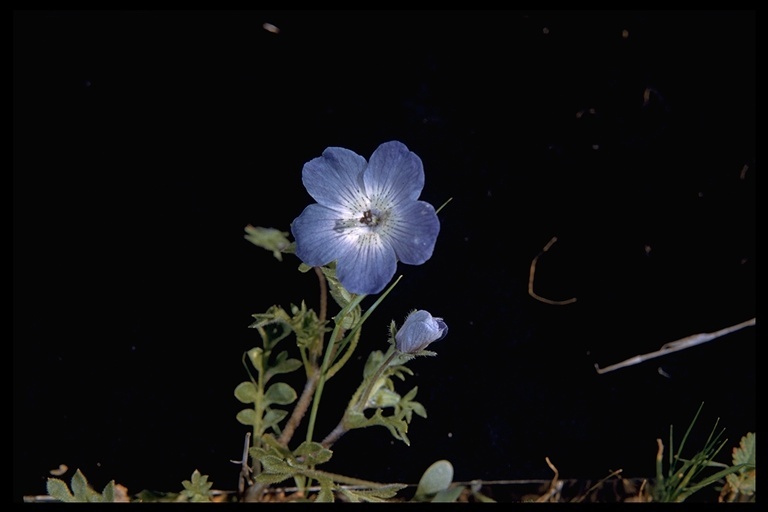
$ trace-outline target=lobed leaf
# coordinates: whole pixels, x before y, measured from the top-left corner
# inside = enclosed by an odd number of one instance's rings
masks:
[[[66,483],[60,479],[54,478],[48,478],[46,484],[47,494],[56,499],[63,502],[74,502],[75,498],[71,493]]]

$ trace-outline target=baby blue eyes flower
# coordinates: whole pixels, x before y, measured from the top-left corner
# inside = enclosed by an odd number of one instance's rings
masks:
[[[308,266],[323,266],[336,260],[336,277],[348,292],[359,294],[374,294],[383,290],[395,274],[398,261],[413,265],[422,264],[432,256],[440,225],[434,206],[418,199],[424,186],[424,173],[421,159],[399,141],[382,143],[372,154],[369,161],[350,150],[338,147],[329,147],[318,157],[304,164],[302,180],[307,191],[317,202],[306,207],[290,226],[296,245],[296,255]]]
[[[396,347],[398,351],[402,353],[413,354],[423,350],[431,343],[442,339],[447,335],[448,327],[442,318],[434,317],[428,312],[424,310],[417,310],[408,315],[402,327],[396,332],[395,337]]]

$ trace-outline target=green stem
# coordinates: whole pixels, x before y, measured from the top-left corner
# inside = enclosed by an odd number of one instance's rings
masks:
[[[343,320],[350,310],[358,306],[367,295],[363,294],[358,296],[343,308],[335,320],[335,325],[330,338],[324,357],[320,372],[320,379],[316,390],[314,396],[309,420],[306,440],[311,443],[313,432],[320,400],[326,379],[326,375],[335,343],[336,343]]]
[[[369,400],[375,385],[389,366],[398,353],[393,344],[389,350],[389,355],[379,367],[375,373],[369,378],[362,393],[358,395],[357,393],[353,397],[341,420],[337,425],[323,440],[321,444],[326,448],[329,448],[349,430],[347,423],[350,412],[363,412]]]
[[[356,346],[359,339],[359,331],[362,325],[399,282],[402,278],[401,274],[390,286],[367,310],[356,324],[342,341],[339,345],[340,348],[349,343],[350,345],[343,355],[331,368],[328,372],[328,379],[335,375],[348,360],[351,356]]]
[[[255,413],[255,421],[253,429],[253,437],[252,442],[253,446],[260,446],[263,432],[264,400],[263,401],[265,382],[264,375],[266,370],[264,362],[269,356],[269,352],[264,351],[259,359],[260,368],[257,368],[257,380],[256,385],[258,397],[254,405]],[[258,331],[263,341],[264,346],[267,346],[268,337],[263,328],[258,327]],[[257,475],[261,470],[261,466],[258,460],[254,459],[254,471]]]
[[[292,413],[283,430],[278,440],[282,445],[287,446],[309,407],[311,399],[316,389],[319,379],[318,357],[322,350],[324,332],[321,332],[312,347],[319,347],[308,349],[300,346],[300,352],[307,376],[307,380],[301,395],[294,408]],[[320,305],[320,310],[318,319],[321,325],[325,323],[327,312],[327,281],[320,267],[314,267],[317,276],[319,281],[320,295],[319,301]]]
[[[336,483],[372,488],[385,488],[403,485],[396,483],[385,483],[375,482],[323,471],[308,469],[298,469],[298,473],[315,480],[329,479]]]
[[[381,365],[368,383],[367,387],[352,409],[356,409],[358,413],[363,411],[370,398],[370,396],[376,383],[381,377],[385,370],[387,369],[394,358],[399,353],[395,348],[393,344],[390,348],[391,353],[389,355]]]
[[[329,370],[330,361],[335,352],[336,341],[339,334],[344,317],[362,301],[367,295],[363,294],[356,297],[337,315],[334,328],[327,347],[320,372],[320,379],[315,393],[309,420],[306,440],[311,443],[318,409],[325,381],[334,375],[349,358],[357,343],[357,333],[363,324],[376,308],[400,281],[402,277],[401,274],[361,317],[340,344],[341,348],[352,341],[352,345],[337,364]]]

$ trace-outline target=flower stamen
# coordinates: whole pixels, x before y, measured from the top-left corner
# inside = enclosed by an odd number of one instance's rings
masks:
[[[359,219],[360,223],[365,224],[369,226],[374,226],[378,223],[378,219],[374,218],[373,214],[371,210],[367,210],[363,213],[363,217]]]

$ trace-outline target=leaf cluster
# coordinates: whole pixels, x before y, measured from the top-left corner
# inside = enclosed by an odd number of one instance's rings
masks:
[[[63,480],[56,478],[48,478],[46,486],[48,495],[62,502],[115,502],[115,483],[112,479],[100,493],[93,489],[81,471],[78,468],[71,479],[71,490]]]
[[[718,419],[713,427],[703,447],[688,459],[682,457],[683,448],[703,407],[702,403],[684,435],[676,452],[674,450],[673,428],[670,424],[669,451],[666,473],[663,468],[663,444],[658,439],[659,449],[656,464],[656,479],[652,491],[653,500],[660,502],[683,502],[696,492],[731,476],[737,479],[734,483],[739,483],[742,477],[746,484],[749,480],[749,472],[755,470],[754,445],[749,446],[749,440],[742,439],[743,449],[734,455],[734,465],[729,466],[718,463],[713,460],[727,443],[727,439],[721,440],[724,430],[717,431]],[[724,469],[712,473],[710,469],[724,466]]]

